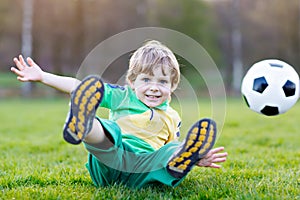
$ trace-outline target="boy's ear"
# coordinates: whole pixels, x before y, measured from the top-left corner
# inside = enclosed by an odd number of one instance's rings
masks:
[[[134,83],[133,85],[132,81],[128,80],[128,83],[132,90],[134,90]]]

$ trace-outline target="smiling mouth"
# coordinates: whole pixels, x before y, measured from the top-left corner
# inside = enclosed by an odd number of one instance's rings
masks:
[[[161,97],[162,96],[154,95],[144,95],[148,98],[153,99],[157,99]]]

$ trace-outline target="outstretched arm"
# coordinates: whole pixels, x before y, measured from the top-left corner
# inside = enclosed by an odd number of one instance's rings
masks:
[[[27,60],[28,66],[26,63],[22,55],[21,54],[18,58],[14,58],[13,61],[15,62],[16,66],[11,68],[11,71],[17,75],[17,79],[20,81],[25,82],[29,81],[34,82],[40,82],[44,84],[66,93],[71,93],[73,90],[80,82],[79,80],[71,77],[60,76],[43,71],[31,58],[27,58]]]
[[[211,149],[206,155],[206,156],[199,161],[196,165],[196,166],[203,167],[217,168],[221,168],[221,166],[214,163],[218,163],[225,162],[227,158],[228,154],[227,152],[221,153],[220,152],[224,150],[224,147],[219,147],[217,148]]]

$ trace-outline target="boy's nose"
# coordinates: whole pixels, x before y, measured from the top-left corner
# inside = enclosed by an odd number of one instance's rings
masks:
[[[155,84],[151,84],[150,89],[150,90],[154,92],[158,91],[158,87],[157,84],[153,83]]]

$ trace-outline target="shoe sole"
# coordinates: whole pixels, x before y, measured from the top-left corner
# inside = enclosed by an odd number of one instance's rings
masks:
[[[181,178],[186,175],[197,162],[202,158],[211,150],[214,145],[217,133],[216,124],[213,120],[209,119],[202,119],[194,124],[189,131],[186,138],[185,142],[180,150],[175,157],[171,159],[168,163],[167,168],[170,173],[177,178]]]
[[[104,91],[104,84],[98,76],[92,75],[85,78],[78,86],[73,92],[71,96],[71,104],[69,113],[64,127],[63,136],[66,141],[72,144],[80,144],[85,137],[90,131],[96,114],[96,110],[102,100]]]

